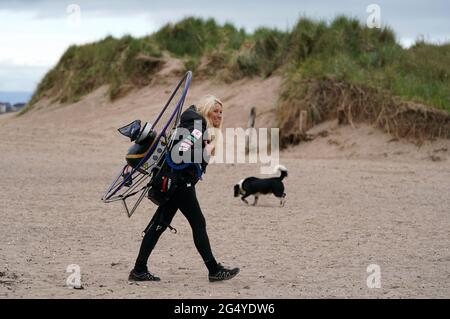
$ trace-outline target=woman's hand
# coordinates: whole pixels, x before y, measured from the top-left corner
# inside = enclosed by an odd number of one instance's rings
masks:
[[[207,141],[207,145],[205,147],[206,151],[208,155],[209,156],[214,155],[215,151],[215,144],[211,143]]]

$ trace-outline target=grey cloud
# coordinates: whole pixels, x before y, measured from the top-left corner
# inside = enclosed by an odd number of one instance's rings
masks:
[[[317,18],[331,19],[337,15],[344,14],[356,17],[364,21],[368,15],[365,10],[368,4],[375,3],[381,6],[382,21],[391,26],[401,36],[411,36],[425,33],[434,34],[443,34],[450,33],[450,20],[447,15],[450,10],[450,2],[445,0],[427,1],[405,1],[376,0],[364,1],[359,0],[325,1],[312,1],[280,0],[276,1],[248,0],[209,1],[205,0],[175,0],[169,1],[155,0],[151,1],[135,0],[124,1],[112,0],[73,0],[69,1],[45,0],[6,0],[0,2],[0,10],[4,9],[20,11],[34,11],[39,19],[65,17],[67,6],[72,3],[80,5],[83,15],[92,16],[116,16],[125,17],[145,13],[158,25],[169,22],[173,22],[186,16],[192,15],[215,18],[220,22],[230,21],[241,27],[253,30],[260,26],[278,27],[283,30],[294,25],[301,15]]]
[[[0,83],[0,91],[15,91],[19,90],[24,91],[34,91],[38,83],[43,76],[49,71],[50,67],[24,66],[19,66],[0,63],[0,79],[4,79]]]
[[[398,39],[406,43],[410,43],[420,35],[424,35],[426,39],[434,41],[450,41],[450,20],[447,15],[450,10],[450,1],[446,0],[424,1],[413,0],[409,1],[373,0],[310,1],[288,0],[229,0],[225,1],[189,0],[156,0],[150,1],[130,0],[126,1],[104,0],[0,0],[0,9],[17,12],[31,12],[35,14],[33,19],[64,19],[67,15],[66,9],[68,5],[74,3],[80,5],[82,16],[91,19],[101,16],[110,17],[132,18],[137,15],[146,14],[155,26],[159,27],[168,22],[175,22],[186,16],[212,17],[221,23],[232,22],[238,27],[244,27],[250,32],[260,26],[276,27],[283,30],[293,27],[301,15],[321,19],[329,20],[340,14],[345,14],[365,21],[368,15],[366,9],[369,4],[375,3],[381,7],[381,18],[384,25],[389,25],[396,32]],[[0,65],[0,79],[8,79],[9,87],[33,88],[47,70],[46,68],[20,67]]]

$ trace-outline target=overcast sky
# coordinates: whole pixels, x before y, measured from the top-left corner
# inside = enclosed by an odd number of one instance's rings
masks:
[[[365,22],[370,14],[366,11],[369,4],[378,4],[381,10],[381,23],[392,27],[401,43],[407,46],[420,36],[424,36],[426,40],[441,43],[450,41],[450,0],[418,1],[371,0],[365,1],[355,0],[325,1],[277,0],[268,1],[262,0],[224,0],[220,1],[208,0],[150,0],[146,1],[132,0],[125,1],[105,0],[0,0],[0,91],[33,91],[46,72],[56,64],[63,53],[71,44],[80,44],[98,40],[110,34],[117,37],[127,34],[141,36],[152,33],[167,22],[175,22],[187,16],[212,17],[221,23],[230,22],[251,32],[256,28],[261,26],[276,27],[282,30],[287,30],[293,26],[301,15],[328,20],[340,14],[350,15]]]

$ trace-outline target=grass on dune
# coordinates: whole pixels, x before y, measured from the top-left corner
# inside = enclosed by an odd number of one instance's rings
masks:
[[[162,67],[163,51],[183,60],[187,69],[192,69],[209,76],[226,73],[229,80],[255,76],[268,77],[275,73],[284,77],[281,99],[289,99],[301,94],[302,87],[297,85],[299,79],[330,79],[369,86],[409,100],[416,101],[445,110],[450,112],[450,44],[437,45],[420,42],[408,49],[402,48],[397,41],[394,32],[387,27],[380,29],[370,29],[356,19],[340,16],[329,22],[302,17],[292,29],[287,31],[265,28],[260,28],[249,34],[229,23],[220,26],[214,19],[186,18],[174,24],[167,24],[153,34],[138,39],[128,36],[117,39],[110,36],[98,42],[80,46],[71,46],[64,54],[56,66],[43,78],[30,103],[29,107],[45,96],[63,103],[75,102],[102,85],[109,85],[109,93],[111,100],[123,96],[130,89],[149,85],[153,75]]]

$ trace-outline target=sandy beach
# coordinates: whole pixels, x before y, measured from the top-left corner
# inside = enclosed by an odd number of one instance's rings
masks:
[[[323,128],[329,131],[328,135],[281,152],[279,161],[289,169],[289,177],[285,180],[286,206],[281,208],[274,196],[261,197],[256,207],[246,205],[233,196],[233,185],[246,176],[260,176],[258,164],[212,164],[197,189],[213,250],[218,261],[228,265],[241,267],[241,273],[233,280],[213,284],[208,282],[206,269],[195,248],[188,222],[178,213],[173,222],[179,234],[164,233],[150,259],[150,270],[163,279],[157,283],[128,283],[127,278],[138,252],[142,232],[156,208],[148,199],[129,220],[119,203],[103,204],[100,198],[122,163],[129,143],[116,129],[135,119],[151,120],[162,106],[172,85],[170,79],[165,83],[137,91],[112,104],[104,96],[107,88],[101,88],[76,104],[47,106],[48,101],[41,101],[36,109],[19,118],[10,114],[0,116],[0,298],[450,298],[450,142],[446,140],[425,143],[419,147],[407,141],[399,141],[367,125],[337,127],[334,123],[325,123]],[[214,93],[225,102],[225,127],[245,127],[249,109],[256,105],[258,112],[257,127],[274,126],[274,111],[280,79],[275,77],[264,80],[242,80],[227,86],[217,83],[194,82],[185,105],[192,103],[203,94]],[[72,264],[80,265],[82,291],[66,287],[67,267]],[[381,288],[369,289],[367,267],[372,264],[379,265],[381,273]]]

